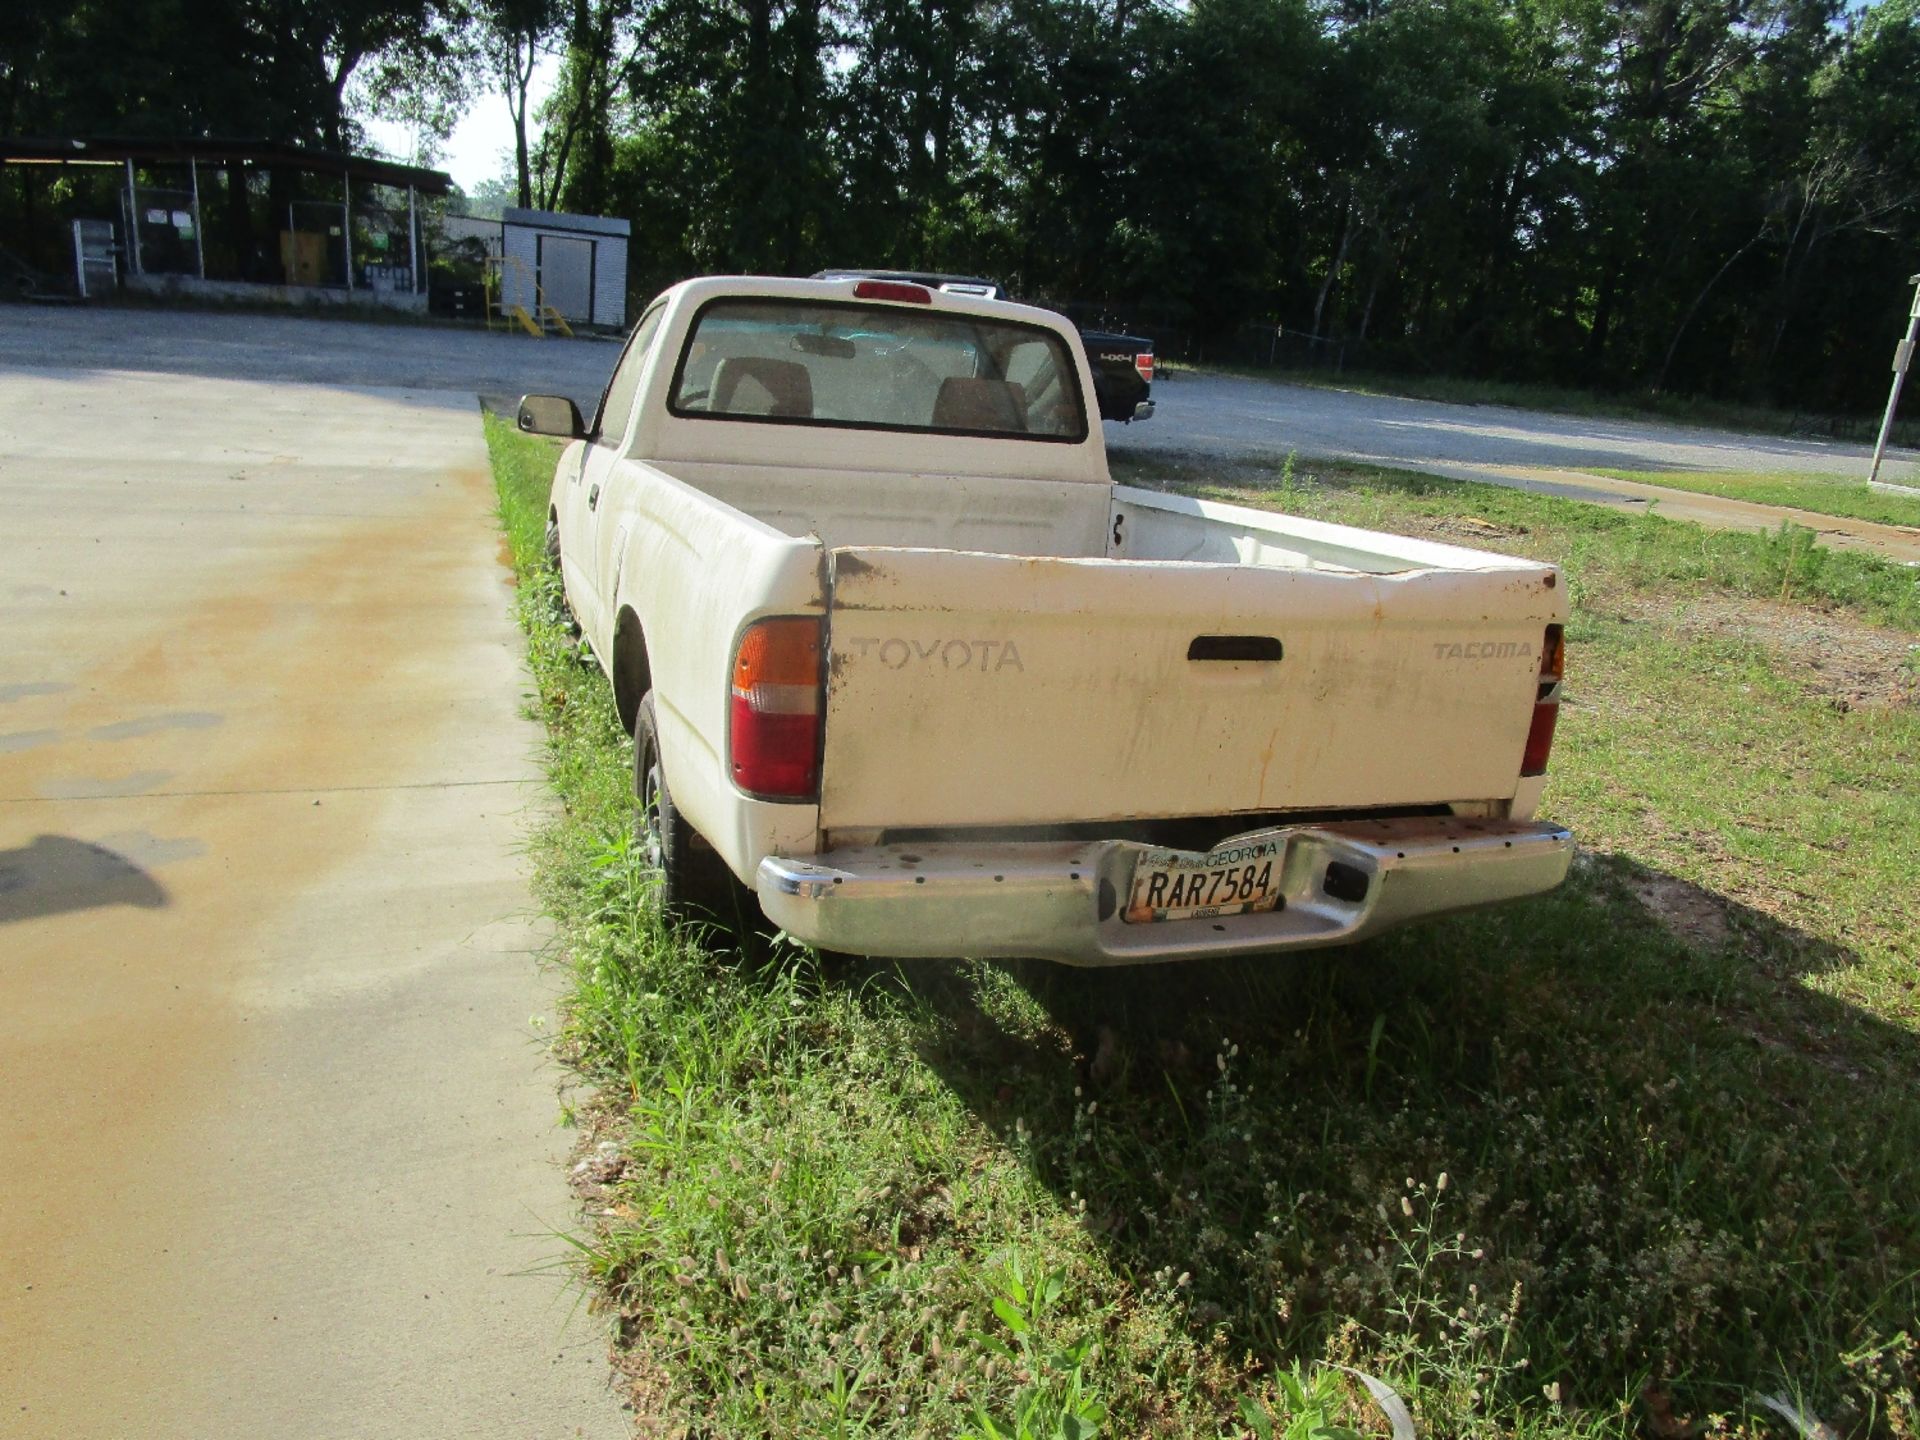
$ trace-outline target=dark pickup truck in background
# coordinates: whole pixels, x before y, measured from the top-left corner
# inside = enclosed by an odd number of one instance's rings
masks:
[[[1079,330],[1088,360],[1101,419],[1127,423],[1152,417],[1155,408],[1150,396],[1154,367],[1154,351],[1151,339],[1101,331]],[[990,279],[938,273],[883,270],[832,269],[818,272],[810,278],[835,280],[868,279],[900,281],[954,293],[1004,300],[1013,299],[1004,286]]]

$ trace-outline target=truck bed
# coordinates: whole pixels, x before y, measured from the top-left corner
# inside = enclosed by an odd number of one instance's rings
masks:
[[[820,812],[821,828],[1006,827],[1173,817],[1367,812],[1379,806],[1463,806],[1473,813],[1507,813],[1531,719],[1543,634],[1563,610],[1554,569],[1534,562],[1129,487],[995,478],[879,475],[678,465],[679,478],[791,537],[818,537],[828,568],[829,666]]]
[[[852,546],[951,550],[1011,556],[1215,564],[1387,574],[1417,569],[1543,571],[1549,568],[1494,554],[1134,487],[998,477],[873,473],[678,462],[657,468],[791,537],[816,537],[830,549]]]

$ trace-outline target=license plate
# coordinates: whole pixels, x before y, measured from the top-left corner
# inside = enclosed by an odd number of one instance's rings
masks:
[[[1136,863],[1124,919],[1132,924],[1223,916],[1275,909],[1281,898],[1281,874],[1284,842],[1278,838],[1231,843],[1205,855],[1169,850],[1145,850]]]

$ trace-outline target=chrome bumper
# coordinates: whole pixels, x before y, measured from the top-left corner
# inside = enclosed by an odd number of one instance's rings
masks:
[[[1155,403],[1150,400],[1137,402],[1131,420],[1138,421],[1150,419],[1155,412]]]
[[[808,858],[772,856],[763,860],[757,874],[758,899],[767,916],[789,934],[822,948],[887,957],[1034,957],[1092,966],[1272,952],[1352,943],[1416,918],[1509,900],[1551,889],[1564,879],[1574,850],[1570,831],[1549,823],[1423,818],[1280,827],[1237,838],[1282,838],[1284,901],[1274,912],[1132,924],[1122,918],[1136,861],[1150,847],[1133,841],[912,844],[839,850]],[[1343,864],[1331,887],[1353,898],[1329,893],[1328,866]]]

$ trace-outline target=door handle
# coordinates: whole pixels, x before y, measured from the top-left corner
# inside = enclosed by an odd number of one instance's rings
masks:
[[[1281,661],[1283,654],[1282,642],[1276,637],[1257,635],[1200,635],[1192,639],[1186,657],[1191,661],[1272,662]]]
[[[597,502],[601,492],[600,484],[597,482],[590,487],[588,499],[588,503],[590,510],[597,510]]]

